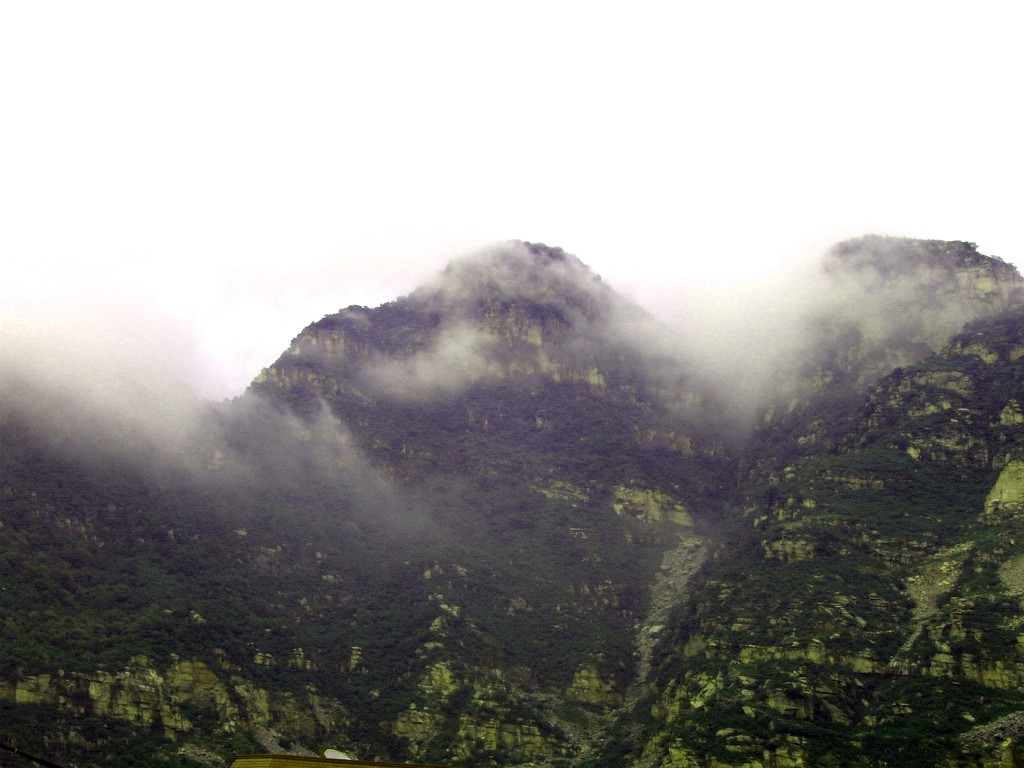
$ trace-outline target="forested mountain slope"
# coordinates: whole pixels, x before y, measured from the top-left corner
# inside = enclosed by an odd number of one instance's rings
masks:
[[[139,419],[137,409],[104,409],[73,387],[48,386],[13,365],[4,370],[0,598],[0,735],[33,752],[80,765],[214,765],[244,750],[307,752],[334,745],[361,757],[467,764],[638,764],[651,765],[973,764],[1003,757],[1021,702],[1020,526],[1024,360],[1022,281],[1013,268],[967,244],[869,238],[838,245],[807,280],[812,298],[772,372],[766,400],[742,405],[689,350],[686,332],[668,330],[610,289],[575,257],[544,246],[514,243],[454,263],[432,283],[379,308],[351,307],[309,325],[239,399]],[[758,412],[758,421],[738,430],[736,413]]]
[[[1021,748],[1002,744],[1008,736],[1020,745],[1024,682],[1024,617],[1021,572],[1024,556],[1024,314],[1019,310],[969,327],[939,354],[888,374],[837,421],[851,424],[826,448],[794,452],[774,429],[757,436],[779,447],[762,446],[763,455],[779,456],[770,472],[743,476],[737,489],[741,523],[690,586],[675,613],[657,659],[648,699],[623,723],[648,720],[634,756],[645,755],[644,763],[680,765],[752,765],[769,757],[778,765],[1018,765]]]

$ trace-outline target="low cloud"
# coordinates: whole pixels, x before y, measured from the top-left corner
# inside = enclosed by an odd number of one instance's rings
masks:
[[[754,427],[761,412],[770,405],[786,406],[809,387],[815,371],[841,365],[862,366],[861,385],[899,365],[907,365],[942,347],[946,339],[979,313],[1007,307],[1021,289],[1013,267],[969,252],[971,246],[869,236],[796,258],[772,274],[753,280],[716,281],[708,277],[690,282],[681,281],[644,298],[661,323],[619,319],[612,328],[653,359],[669,358],[722,404],[726,426],[740,439]],[[960,269],[963,257],[976,264],[968,270]]]
[[[75,445],[85,458],[99,456],[116,449],[136,464],[157,463],[179,453],[195,436],[205,406],[184,381],[183,371],[194,358],[193,340],[172,324],[160,321],[130,305],[108,307],[105,313],[86,313],[72,306],[56,313],[39,313],[4,318],[0,375],[5,410],[30,423],[55,450],[72,451]]]
[[[379,355],[360,370],[358,377],[362,384],[372,389],[376,395],[407,400],[427,400],[457,393],[480,380],[499,376],[502,370],[492,355],[493,339],[478,328],[464,323],[442,330],[435,341],[426,349],[415,352],[407,357],[385,357]]]
[[[481,311],[496,310],[511,302],[527,303],[534,308],[547,308],[560,312],[567,323],[578,327],[604,314],[609,304],[621,300],[601,278],[589,269],[580,259],[557,248],[516,241],[495,245],[452,261],[437,277],[412,293],[408,298],[424,308],[458,318],[478,315]]]
[[[75,312],[4,319],[0,371],[0,423],[6,450],[21,451],[21,456],[46,455],[90,473],[114,470],[161,487],[186,487],[252,495],[272,488],[275,493],[314,494],[319,490],[344,496],[347,509],[372,511],[380,519],[409,506],[392,482],[371,464],[343,424],[324,406],[312,418],[302,419],[252,394],[214,404],[197,396],[181,378],[181,360],[192,348],[177,328],[124,308],[104,315],[85,315]]]
[[[1000,308],[1019,296],[1020,282],[1009,264],[992,279],[992,262],[978,256],[978,275],[966,277],[913,241],[868,237],[793,264],[770,279],[728,286],[697,283],[680,286],[656,319],[616,293],[576,258],[556,250],[520,243],[493,248],[457,263],[404,299],[438,321],[435,328],[416,329],[406,352],[367,352],[354,375],[357,385],[379,397],[413,401],[450,397],[477,383],[505,376],[508,361],[499,354],[507,334],[524,332],[508,309],[518,303],[524,324],[538,314],[557,319],[545,327],[544,345],[559,345],[558,365],[643,365],[642,373],[670,399],[688,391],[700,396],[677,400],[688,418],[725,421],[727,429],[740,436],[752,428],[762,408],[798,396],[815,366],[837,365],[837,349],[863,355],[903,338],[907,347],[877,362],[878,367],[905,364],[937,347],[983,307]],[[392,483],[372,465],[343,425],[324,406],[316,417],[302,420],[250,394],[222,404],[202,400],[186,383],[201,359],[195,337],[141,307],[126,303],[88,312],[72,305],[58,313],[4,316],[0,372],[3,424],[30,424],[33,436],[50,450],[86,463],[113,460],[144,473],[245,486],[270,481],[283,486],[314,473],[335,478],[366,504],[403,505]],[[373,311],[351,310],[345,316],[346,323],[370,323]]]

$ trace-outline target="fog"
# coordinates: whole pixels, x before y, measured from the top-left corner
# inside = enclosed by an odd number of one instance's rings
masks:
[[[880,4],[858,10],[785,2],[780,5],[644,4],[638,8],[525,5],[514,10],[445,2],[428,6],[313,2],[298,10],[233,2],[152,7],[115,1],[96,7],[10,3],[0,5],[0,65],[11,77],[5,96],[0,184],[3,321],[22,312],[59,313],[68,302],[98,318],[129,301],[147,308],[131,324],[173,326],[186,349],[178,368],[187,384],[211,399],[237,396],[307,322],[353,303],[373,306],[416,289],[454,257],[489,242],[520,238],[548,243],[578,255],[611,286],[670,324],[698,322],[704,306],[732,307],[718,328],[701,328],[706,338],[747,336],[746,307],[774,302],[784,315],[789,297],[762,296],[755,283],[776,281],[794,262],[846,237],[869,232],[978,241],[986,252],[1019,262],[1024,256],[1019,218],[1023,115],[1014,98],[1023,55],[1010,5],[975,8]]]
[[[97,450],[122,444],[125,458],[133,454],[154,461],[168,460],[184,448],[196,436],[203,404],[187,384],[194,363],[192,340],[178,327],[148,313],[146,308],[125,303],[121,306],[107,306],[104,314],[85,312],[74,306],[63,307],[60,311],[2,318],[0,380],[4,410],[43,428],[56,447],[86,444]]]
[[[345,425],[322,406],[314,416],[300,419],[286,409],[249,394],[217,403],[201,397],[188,384],[187,371],[195,359],[195,347],[179,328],[126,303],[102,316],[81,314],[70,307],[58,314],[26,317],[3,322],[0,367],[0,418],[5,454],[16,449],[21,457],[44,456],[105,477],[115,474],[125,483],[133,478],[152,487],[200,489],[257,496],[269,490],[282,495],[315,496],[326,481],[331,494],[345,498],[348,510],[386,520],[412,506],[391,481],[373,467],[356,445]]]
[[[513,241],[458,256],[434,278],[397,302],[425,318],[439,317],[438,328],[424,328],[420,345],[409,351],[386,355],[375,353],[361,365],[356,379],[374,396],[423,401],[456,394],[476,383],[522,373],[544,371],[547,376],[568,376],[611,365],[621,369],[624,354],[636,362],[636,377],[650,377],[654,385],[668,390],[698,376],[693,350],[685,337],[624,295],[618,293],[578,257],[556,247]],[[359,328],[367,321],[367,315],[360,315]],[[329,356],[320,362],[330,366]]]
[[[591,366],[628,352],[655,387],[675,403],[689,401],[681,415],[695,423],[712,418],[707,404],[714,400],[720,428],[735,436],[749,434],[763,408],[800,395],[815,367],[834,365],[833,354],[859,354],[867,377],[918,359],[926,348],[936,349],[980,309],[995,311],[1020,298],[1021,282],[1010,265],[997,261],[982,266],[981,280],[963,278],[917,244],[876,237],[810,256],[759,282],[717,285],[697,280],[674,286],[675,302],[658,316],[617,291],[578,258],[558,250],[520,243],[499,244],[468,254],[455,254],[453,262],[398,303],[439,319],[437,328],[411,329],[419,342],[394,353],[368,350],[353,373],[352,383],[370,397],[424,402],[457,394],[470,385],[505,375],[503,343],[536,334],[534,352],[553,364]],[[4,317],[0,370],[4,418],[26,426],[52,450],[88,463],[114,462],[151,475],[242,488],[257,482],[285,487],[312,475],[335,478],[351,497],[372,506],[408,507],[394,483],[363,454],[345,425],[322,404],[317,417],[301,419],[252,395],[216,402],[200,396],[188,381],[202,361],[195,338],[146,306],[124,301],[96,314],[70,305],[55,313]],[[373,322],[373,310],[349,310],[342,315],[363,329]],[[542,344],[533,313],[555,313],[560,322],[546,326]],[[844,348],[836,340],[855,333],[857,346]],[[329,367],[338,363],[328,355],[317,362]]]
[[[990,295],[974,295],[973,288],[924,246],[895,238],[871,238],[812,254],[759,281],[733,281],[725,285],[700,278],[670,286],[673,302],[648,302],[654,309],[646,310],[637,297],[621,293],[578,258],[559,249],[511,242],[462,255],[399,303],[440,321],[436,328],[424,328],[418,343],[404,352],[386,355],[378,352],[360,363],[358,383],[376,396],[424,401],[457,393],[473,383],[502,376],[502,342],[527,339],[540,345],[543,327],[544,353],[526,367],[545,365],[588,367],[628,349],[641,373],[670,397],[693,397],[689,417],[697,422],[712,398],[731,432],[748,434],[762,409],[797,396],[816,367],[836,364],[827,357],[839,353],[838,341],[852,333],[859,339],[857,355],[869,356],[907,335],[920,348],[936,348],[978,310],[981,299],[1005,307],[1012,282],[989,287]],[[891,349],[893,365],[910,362],[921,350]],[[360,330],[371,316],[361,312]],[[866,376],[885,372],[871,368]]]
[[[429,400],[440,396],[456,394],[475,382],[499,375],[500,367],[490,355],[493,340],[479,328],[464,324],[446,327],[430,347],[403,358],[390,358],[379,355],[359,372],[360,383],[379,396],[409,400]]]

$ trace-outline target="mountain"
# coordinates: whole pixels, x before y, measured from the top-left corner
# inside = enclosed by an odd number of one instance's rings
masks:
[[[1020,765],[1021,692],[1024,681],[1024,615],[1022,611],[1024,423],[1024,313],[1016,312],[970,325],[939,353],[883,376],[849,412],[836,414],[836,423],[847,425],[825,448],[807,449],[805,428],[792,432],[793,447],[770,429],[756,439],[773,441],[761,453],[779,458],[766,476],[756,473],[739,481],[742,523],[718,556],[697,575],[676,610],[655,664],[647,706],[654,715],[638,742],[653,765],[750,765],[770,754],[777,765]]]
[[[576,257],[536,243],[511,243],[453,263],[428,285],[378,308],[350,307],[307,326],[239,399],[162,408],[138,399],[87,397],[82,386],[46,386],[15,365],[4,371],[0,599],[0,741],[79,765],[219,765],[235,752],[310,752],[332,745],[367,758],[462,764],[657,765],[1021,765],[1024,665],[1020,518],[1024,494],[1024,284],[1014,268],[966,244],[870,237],[838,244],[802,283],[804,308],[752,395],[690,352],[697,329],[669,330],[609,288]]]

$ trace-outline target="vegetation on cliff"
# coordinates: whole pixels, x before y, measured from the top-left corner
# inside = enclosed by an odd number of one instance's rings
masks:
[[[1012,740],[1024,682],[1024,538],[1019,534],[1024,496],[1024,318],[1017,272],[968,244],[869,238],[836,246],[819,277],[833,301],[811,305],[801,330],[802,346],[789,347],[744,442],[723,389],[686,354],[686,343],[611,291],[576,258],[541,245],[515,244],[454,264],[433,283],[377,309],[351,307],[309,325],[240,399],[195,407],[199,415],[167,440],[119,427],[116,440],[73,394],[36,388],[13,378],[0,414],[3,449],[0,530],[0,732],[26,749],[86,765],[126,764],[143,749],[167,765],[214,765],[238,750],[307,751],[337,745],[363,757],[469,764],[817,765],[981,765]]]

